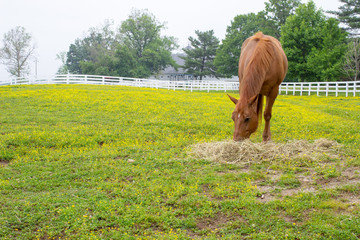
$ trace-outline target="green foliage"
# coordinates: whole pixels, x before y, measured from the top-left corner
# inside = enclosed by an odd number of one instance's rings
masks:
[[[265,30],[260,28],[261,25],[259,19],[259,15],[252,13],[249,14],[239,15],[235,17],[230,26],[227,27],[225,39],[222,42],[217,51],[214,63],[217,68],[219,73],[227,77],[234,76],[238,75],[238,62],[241,50],[242,43],[249,37],[260,30]],[[266,31],[263,32],[266,33]]]
[[[175,46],[174,43],[175,43],[175,39],[171,37],[170,38],[166,37],[162,38],[160,38],[150,44],[149,45],[144,51],[142,57],[140,60],[141,65],[148,69],[150,73],[157,74],[168,66],[172,66],[176,68],[176,64],[171,55],[171,50],[173,50]]]
[[[85,60],[87,57],[87,53],[85,48],[79,39],[77,39],[74,43],[69,46],[69,51],[67,52],[67,56],[66,65],[70,73],[79,74],[81,73],[81,69],[80,62]]]
[[[238,67],[238,60],[240,55],[242,43],[249,37],[261,30],[265,34],[280,38],[284,49],[289,61],[287,81],[337,81],[343,77],[344,57],[346,50],[346,34],[339,26],[339,22],[332,18],[327,19],[322,10],[317,10],[314,2],[310,1],[309,3],[300,5],[300,1],[296,0],[269,0],[265,5],[265,10],[256,14],[252,13],[235,17],[230,26],[228,26],[226,35],[216,54],[215,63],[219,73],[228,77],[237,75]]]
[[[331,18],[327,19],[324,25],[320,31],[321,31],[319,38],[322,44],[319,48],[312,50],[308,57],[307,62],[308,67],[316,76],[316,81],[337,81],[342,74],[344,60],[344,53],[346,53],[346,34],[339,26],[339,22],[335,19]]]
[[[311,1],[296,8],[296,14],[288,18],[282,29],[281,43],[288,58],[289,64],[288,77],[295,80],[304,81],[334,81],[338,79],[341,73],[342,64],[341,64],[344,53],[346,38],[346,34],[338,27],[339,23],[334,19],[326,19],[322,11],[316,9],[315,3]]]
[[[83,39],[77,39],[74,44],[71,44],[67,55],[67,65],[71,73],[94,74],[133,77],[148,77],[153,74],[157,73],[168,66],[175,66],[175,62],[171,57],[171,52],[176,46],[176,40],[172,37],[161,37],[159,32],[164,29],[164,25],[158,22],[152,14],[146,11],[134,10],[127,20],[123,21],[117,34],[112,29],[113,22],[105,22],[104,26],[90,29],[88,36]]]
[[[108,59],[107,56],[112,56],[114,51],[117,45],[115,38],[115,33],[111,29],[114,23],[110,21],[105,21],[103,25],[97,28],[89,28],[89,34],[83,39],[77,39],[74,44],[71,44],[68,51],[66,64],[70,73],[83,74],[97,74],[100,72],[114,72],[110,69],[106,69],[112,67],[105,65]]]
[[[120,27],[120,34],[121,39],[124,43],[127,46],[131,49],[135,50],[137,58],[141,58],[143,56],[143,52],[147,49],[149,45],[160,38],[160,31],[164,28],[163,24],[159,23],[153,15],[145,11],[142,12],[138,10],[133,10],[128,19],[123,21]]]
[[[215,59],[215,64],[219,73],[228,77],[238,75],[238,62],[241,50],[242,43],[249,37],[261,30],[265,34],[280,38],[280,27],[284,24],[287,17],[293,13],[295,8],[299,5],[299,0],[271,0],[265,3],[265,11],[262,11],[256,14],[254,13],[245,14],[236,16],[227,29],[225,38],[222,42],[217,52]]]
[[[300,4],[300,0],[269,0],[269,2],[265,2],[265,7],[266,19],[270,22],[271,22],[274,28],[275,32],[274,36],[279,39],[280,39],[281,35],[281,26],[285,24],[287,18],[292,15],[294,14],[295,10]]]
[[[345,29],[346,29],[350,34],[358,36],[359,35],[360,25],[360,2],[357,0],[339,0],[343,5],[339,7],[339,11],[331,11],[329,12],[335,15],[336,15],[340,22],[346,25]]]
[[[214,35],[214,30],[210,30],[205,32],[195,31],[197,38],[189,37],[189,39],[191,46],[190,48],[183,48],[184,53],[185,51],[186,56],[181,58],[185,59],[185,63],[183,67],[187,73],[193,75],[201,80],[206,76],[217,76],[216,71],[214,64],[214,58],[219,45],[219,41]]]

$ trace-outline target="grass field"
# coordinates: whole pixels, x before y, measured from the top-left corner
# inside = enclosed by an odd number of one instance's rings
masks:
[[[246,166],[216,163],[202,159],[196,159],[188,153],[192,144],[232,139],[233,127],[231,115],[234,106],[223,92],[188,92],[109,86],[68,85],[32,85],[28,86],[0,86],[0,239],[360,239],[360,97],[353,97],[279,96],[274,106],[272,123],[272,134],[274,142],[285,142],[296,139],[303,139],[311,142],[319,138],[334,140],[341,144],[340,157],[322,157],[313,161],[299,158],[283,159],[273,162],[260,162]],[[250,138],[254,142],[261,142],[261,130]]]

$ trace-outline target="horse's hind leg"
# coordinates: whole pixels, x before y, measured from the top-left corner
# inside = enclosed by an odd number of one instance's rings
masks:
[[[263,134],[263,140],[264,142],[269,141],[271,140],[270,123],[270,122],[272,115],[272,107],[278,94],[278,88],[274,88],[271,92],[269,96],[266,97],[266,104],[264,114],[265,126]]]

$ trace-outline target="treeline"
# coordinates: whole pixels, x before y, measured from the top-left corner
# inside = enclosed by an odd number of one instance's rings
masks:
[[[75,43],[71,44],[67,53],[65,66],[59,72],[68,72],[78,74],[86,74],[107,75],[133,77],[143,78],[160,71],[166,67],[176,65],[171,56],[171,51],[178,47],[174,37],[163,37],[159,34],[164,27],[164,24],[158,22],[154,16],[146,11],[134,10],[127,20],[123,21],[119,27],[114,31],[113,28],[113,22],[107,20],[102,27],[91,28],[85,38],[76,40]]]
[[[202,32],[196,30],[196,37],[189,37],[191,48],[183,48],[186,54],[184,66],[178,66],[171,57],[172,51],[178,48],[175,37],[162,36],[161,31],[166,27],[147,11],[133,10],[129,17],[117,27],[110,21],[106,21],[103,26],[90,29],[85,37],[77,40],[71,44],[67,53],[61,57],[65,63],[58,73],[65,73],[107,75],[145,78],[157,74],[170,65],[176,68],[182,67],[189,73],[200,79],[205,76],[228,77],[237,75],[239,58],[242,44],[245,39],[259,31],[279,39],[288,58],[289,68],[286,80],[297,81],[321,81],[356,80],[359,74],[360,46],[356,35],[357,25],[349,25],[346,14],[350,15],[349,9],[355,11],[360,7],[358,3],[352,3],[347,0],[341,0],[344,5],[339,10],[331,13],[338,18],[330,18],[311,1],[305,4],[301,4],[300,0],[269,0],[265,5],[265,9],[258,13],[251,13],[236,16],[227,28],[225,38],[220,42],[214,35],[213,30]],[[340,21],[344,23],[347,28],[340,28]]]

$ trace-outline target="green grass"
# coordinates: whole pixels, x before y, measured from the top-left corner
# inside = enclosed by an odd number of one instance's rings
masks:
[[[232,138],[233,124],[230,116],[234,106],[224,93],[187,92],[110,86],[60,85],[0,86],[0,239],[358,239],[360,235],[360,149],[360,97],[279,96],[274,107],[272,125],[273,140],[279,142],[295,139],[315,140],[322,137],[338,141],[342,146],[340,150],[341,158],[323,158],[310,162],[299,159],[280,160],[275,163],[254,164],[249,167],[215,163],[190,157],[187,152],[192,144],[203,141],[218,141]],[[252,141],[261,141],[261,130],[252,137]]]

